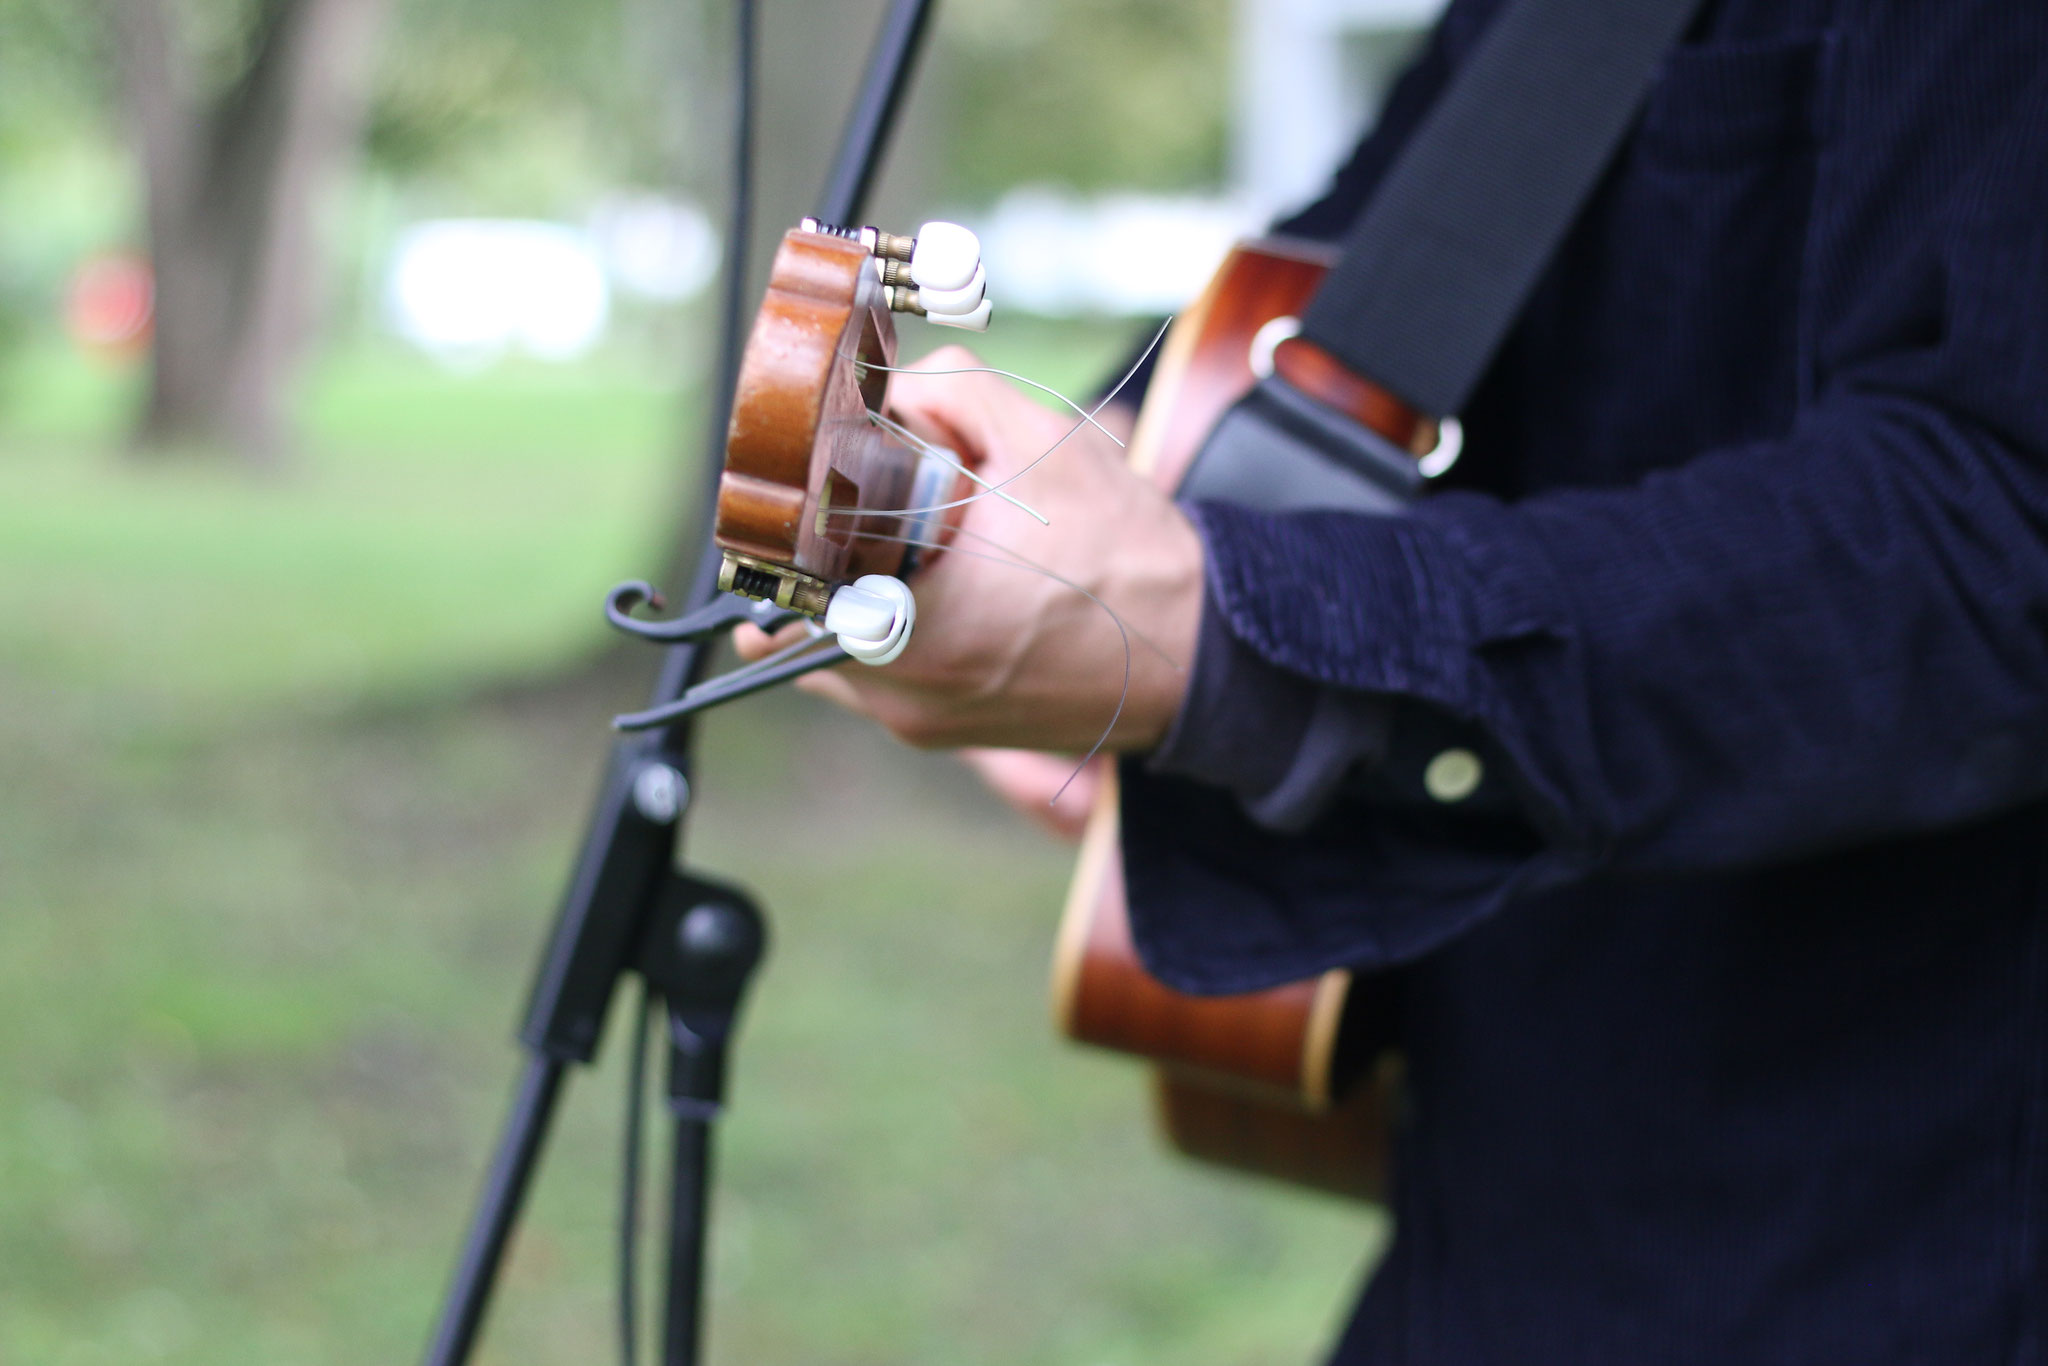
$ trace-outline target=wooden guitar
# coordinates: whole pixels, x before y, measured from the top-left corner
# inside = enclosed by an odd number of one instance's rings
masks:
[[[1386,1046],[1386,1013],[1345,970],[1239,997],[1196,997],[1173,991],[1147,973],[1135,954],[1126,918],[1114,771],[1095,798],[1053,956],[1052,1007],[1057,1027],[1079,1041],[1145,1057],[1157,1064],[1155,1087],[1160,1122],[1171,1144],[1187,1155],[1339,1194],[1382,1199],[1388,1178],[1389,1118],[1398,1100],[1399,1060]],[[1302,391],[1348,413],[1397,445],[1421,454],[1437,441],[1434,425],[1294,336],[1296,319],[1333,259],[1326,247],[1267,239],[1238,246],[1168,334],[1129,449],[1132,464],[1162,487],[1177,488],[1213,424],[1260,378],[1276,371]]]
[[[824,616],[834,589],[864,574],[902,575],[915,547],[904,543],[936,528],[924,517],[873,515],[953,501],[956,475],[877,423],[897,354],[893,312],[924,312],[902,273],[915,240],[875,232],[832,229],[808,222],[784,235],[741,360],[713,531],[724,558],[719,587],[815,617]]]
[[[785,235],[742,359],[716,513],[722,588],[803,616],[824,617],[836,593],[863,574],[906,576],[916,565],[910,541],[943,542],[946,518],[924,510],[958,499],[959,470],[880,423],[895,355],[894,312],[924,312],[906,277],[911,239],[807,224]],[[1173,1145],[1192,1156],[1354,1197],[1379,1199],[1386,1185],[1388,1120],[1399,1080],[1374,1008],[1345,971],[1245,996],[1198,998],[1174,992],[1144,972],[1126,924],[1113,779],[1097,797],[1059,934],[1054,965],[1054,1013],[1063,1031],[1078,1040],[1143,1056],[1158,1064],[1157,1097],[1162,1123]],[[1436,434],[1426,421],[1290,336],[1289,327],[1330,263],[1323,248],[1268,240],[1239,247],[1167,336],[1130,449],[1134,465],[1164,487],[1175,488],[1217,417],[1270,369],[1409,449],[1426,449]]]
[[[915,618],[915,597],[902,581],[949,537],[961,508],[960,483],[974,479],[956,455],[918,437],[886,415],[887,392],[897,353],[893,314],[910,313],[950,326],[984,331],[990,315],[977,240],[957,224],[927,223],[915,240],[868,228],[844,229],[808,220],[784,235],[740,359],[713,519],[719,594],[675,619],[651,620],[634,615],[640,605],[663,606],[653,586],[637,580],[614,586],[605,613],[616,630],[660,643],[706,643],[745,623],[772,632],[806,619],[813,629],[764,658],[688,684],[679,696],[646,710],[613,718],[616,729],[635,731],[671,726],[694,714],[851,658],[883,665],[906,647]]]

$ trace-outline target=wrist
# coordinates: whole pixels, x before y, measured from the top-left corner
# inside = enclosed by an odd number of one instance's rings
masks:
[[[1206,553],[1201,536],[1194,523],[1178,505],[1163,500],[1158,529],[1159,544],[1152,554],[1125,557],[1125,563],[1138,565],[1143,578],[1125,598],[1149,605],[1141,622],[1133,622],[1131,690],[1114,738],[1118,750],[1139,751],[1156,748],[1165,738],[1183,709],[1193,673],[1203,614]]]

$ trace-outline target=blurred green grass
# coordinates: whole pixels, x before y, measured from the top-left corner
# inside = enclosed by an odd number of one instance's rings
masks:
[[[561,373],[525,366],[451,378],[381,352],[338,357],[309,386],[305,448],[286,468],[263,480],[207,460],[137,459],[119,451],[118,424],[133,404],[132,379],[39,353],[0,456],[0,661],[12,674],[70,690],[118,689],[121,703],[188,719],[246,705],[346,706],[368,690],[405,692],[457,679],[538,669],[596,641],[602,623],[589,608],[610,582],[661,566],[660,535],[684,483],[672,449],[682,403],[669,387],[598,365]]]
[[[0,421],[0,1141],[0,1363],[360,1363],[417,1357],[516,1065],[509,1034],[608,743],[605,718],[645,687],[636,665],[595,668],[602,587],[661,564],[694,428],[687,397],[625,358],[452,377],[369,348],[327,359],[309,384],[304,458],[268,479],[191,464],[140,465],[117,449],[130,378],[41,352],[13,377]],[[1153,1149],[1139,1071],[1057,1045],[1043,1023],[1043,964],[1068,857],[1008,820],[942,757],[910,755],[794,696],[757,699],[711,721],[689,847],[698,863],[755,887],[772,913],[778,939],[745,1019],[721,1161],[710,1357],[730,1362],[1277,1363],[1310,1359],[1383,1229],[1362,1211],[1188,1170]],[[493,1363],[583,1362],[608,1356],[620,1043],[617,1023],[596,1077],[578,1078],[486,1342]],[[1128,330],[1026,324],[987,346],[991,360],[1075,388],[1124,349]]]

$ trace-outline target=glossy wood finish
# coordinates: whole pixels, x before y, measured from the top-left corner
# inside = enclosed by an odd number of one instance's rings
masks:
[[[1356,1047],[1341,1048],[1347,1012],[1362,1008],[1348,972],[1234,997],[1196,997],[1174,991],[1146,972],[1131,943],[1118,845],[1118,796],[1113,774],[1097,797],[1069,893],[1053,963],[1053,1010],[1058,1027],[1078,1041],[1139,1055],[1162,1064],[1158,1084],[1161,1123],[1171,1143],[1188,1155],[1345,1195],[1377,1199],[1387,1180],[1387,1123],[1397,1082]],[[1256,382],[1254,348],[1303,308],[1333,258],[1326,249],[1308,244],[1267,241],[1242,245],[1228,257],[1201,298],[1179,317],[1167,338],[1130,448],[1133,465],[1163,486],[1176,488],[1216,420]],[[1370,385],[1374,430],[1408,448],[1418,443],[1423,419]]]
[[[1252,346],[1262,327],[1277,318],[1297,316],[1334,259],[1334,252],[1319,244],[1266,239],[1233,249],[1196,303],[1178,317],[1164,345],[1130,450],[1132,464],[1164,487],[1177,487],[1204,440],[1222,414],[1257,381],[1252,366]]]
[[[1422,457],[1437,445],[1438,425],[1414,410],[1386,390],[1346,368],[1341,362],[1304,338],[1296,336],[1277,342],[1273,356],[1273,370],[1296,388],[1357,421],[1403,449]]]
[[[1199,997],[1176,992],[1148,973],[1139,961],[1129,931],[1117,837],[1116,808],[1112,794],[1093,808],[1055,958],[1054,1013],[1061,1031],[1078,1041],[1145,1057],[1173,1067],[1182,1077],[1275,1107],[1309,1113],[1325,1110],[1332,1101],[1336,1031],[1351,982],[1343,971],[1249,995]]]
[[[1391,1124],[1401,1096],[1398,1067],[1383,1068],[1354,1087],[1329,1111],[1314,1115],[1262,1106],[1162,1068],[1154,1076],[1155,1113],[1163,1133],[1174,1147],[1188,1157],[1344,1197],[1376,1202],[1386,1200],[1391,1172]]]
[[[901,524],[890,518],[830,518],[825,510],[905,508],[918,458],[914,451],[874,426],[867,414],[885,401],[888,373],[860,370],[861,362],[895,363],[895,333],[870,256],[857,242],[795,229],[785,235],[742,359],[728,436],[726,466],[720,482],[715,537],[723,549],[792,568],[834,585],[867,573],[895,573],[908,547],[854,534],[857,529],[898,535]]]

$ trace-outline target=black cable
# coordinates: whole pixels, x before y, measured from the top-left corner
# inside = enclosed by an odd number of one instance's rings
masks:
[[[843,127],[842,138],[828,180],[815,212],[826,223],[852,226],[859,221],[909,84],[909,77],[923,42],[931,10],[930,0],[895,0],[885,14],[869,62],[867,78],[863,80]],[[894,72],[892,79],[876,80],[874,74]]]
[[[714,599],[721,556],[713,540],[713,527],[733,399],[746,337],[754,189],[753,144],[755,117],[756,22],[753,0],[734,0],[733,147],[723,259],[720,313],[720,366],[709,403],[700,491],[697,544],[689,550],[697,560],[691,581],[678,586],[686,609]],[[712,651],[681,644],[666,652],[655,689],[656,704],[673,701],[704,673]],[[688,727],[673,728],[670,740],[679,744]]]
[[[711,399],[705,458],[704,512],[704,552],[690,596],[692,602],[712,596],[706,574],[716,567],[710,540],[711,509],[715,506],[724,445],[744,344],[754,189],[753,168],[756,26],[753,0],[734,0],[732,152],[720,316],[720,364]],[[643,982],[628,1079],[619,1235],[619,1334],[622,1366],[636,1366],[638,1341],[637,1277],[644,1108],[651,1016],[656,1010],[656,993]],[[670,650],[657,691],[660,696],[679,696],[702,666],[704,651],[685,646]]]
[[[637,1366],[638,1320],[637,1274],[641,1202],[640,1185],[650,1021],[655,1005],[654,993],[643,981],[638,1004],[626,1086],[618,1256],[618,1328],[622,1366]]]

